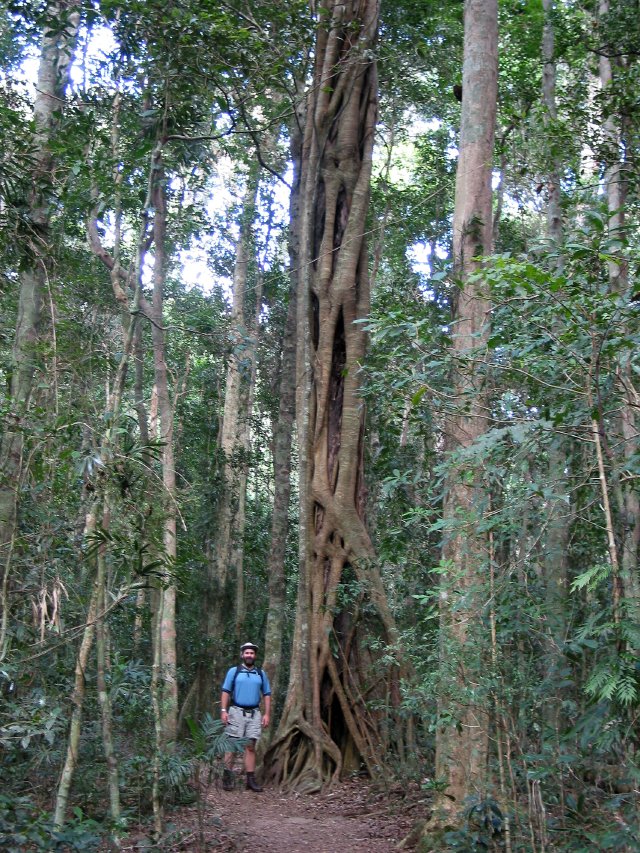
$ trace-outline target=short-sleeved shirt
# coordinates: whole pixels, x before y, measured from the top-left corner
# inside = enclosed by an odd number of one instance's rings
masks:
[[[234,694],[231,698],[231,704],[246,708],[256,708],[260,704],[261,696],[271,695],[271,689],[267,674],[255,668],[249,669],[242,664],[238,667],[232,667],[228,670],[222,686],[222,691],[231,694],[232,683],[237,668],[238,672],[234,687]]]

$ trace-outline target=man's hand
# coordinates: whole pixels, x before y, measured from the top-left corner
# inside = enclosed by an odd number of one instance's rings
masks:
[[[268,713],[266,713],[262,716],[262,720],[261,723],[263,728],[267,728],[269,726],[270,718]]]
[[[229,715],[227,710],[222,708],[221,713],[221,719],[225,726],[228,725],[229,719]]]

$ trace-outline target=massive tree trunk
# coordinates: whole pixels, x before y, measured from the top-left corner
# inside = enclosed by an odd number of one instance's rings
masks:
[[[452,323],[453,380],[458,408],[448,416],[445,428],[446,448],[452,462],[445,495],[444,516],[447,531],[443,551],[444,574],[441,596],[441,632],[443,691],[439,699],[441,715],[436,744],[436,777],[446,785],[442,806],[445,812],[458,812],[469,797],[483,797],[487,788],[488,698],[482,695],[483,656],[482,588],[489,578],[489,558],[486,538],[476,530],[487,505],[479,469],[454,460],[457,453],[471,447],[488,428],[485,349],[489,320],[489,300],[482,281],[469,278],[483,269],[479,257],[491,250],[491,181],[497,94],[497,0],[467,0],[465,5],[461,132],[457,170],[453,232],[454,270],[458,286]]]
[[[33,115],[35,128],[33,142],[33,187],[28,208],[29,232],[25,235],[28,242],[28,258],[21,273],[17,323],[13,347],[10,396],[12,413],[6,418],[0,449],[0,561],[4,575],[3,588],[7,587],[17,523],[18,497],[22,476],[25,417],[31,394],[36,362],[42,295],[44,289],[51,250],[49,243],[49,229],[52,206],[48,197],[48,182],[53,166],[51,146],[56,130],[56,124],[68,82],[68,73],[80,19],[76,6],[66,0],[49,4],[46,13],[45,34],[43,35]],[[7,614],[3,613],[3,642],[6,636]],[[7,607],[6,594],[3,598],[3,608]],[[65,26],[58,26],[64,20]]]
[[[300,463],[300,580],[288,695],[279,728],[266,759],[269,775],[278,783],[311,791],[338,777],[342,770],[364,766],[372,775],[382,762],[376,717],[368,711],[363,698],[362,675],[372,660],[359,638],[363,625],[359,604],[367,595],[376,609],[386,640],[394,644],[397,638],[364,519],[363,439],[364,411],[359,392],[359,368],[365,353],[366,336],[359,322],[369,311],[369,276],[365,235],[376,112],[376,70],[373,52],[379,15],[378,0],[331,1],[319,11],[314,77],[308,96],[302,166],[300,271],[298,305],[297,416]],[[348,583],[357,603],[348,610],[338,598]]]

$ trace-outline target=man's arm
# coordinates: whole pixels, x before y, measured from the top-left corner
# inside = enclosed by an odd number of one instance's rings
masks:
[[[234,668],[232,666],[227,672],[223,683],[220,701],[221,709],[221,716],[222,720],[225,725],[228,723],[228,710],[231,699],[231,692]]]
[[[271,695],[264,695],[264,705],[265,709],[262,718],[262,724],[263,728],[268,727],[270,721],[271,701]]]
[[[225,725],[228,723],[228,708],[230,700],[230,695],[227,691],[223,690],[221,694],[220,702],[221,708],[221,716],[222,720]]]

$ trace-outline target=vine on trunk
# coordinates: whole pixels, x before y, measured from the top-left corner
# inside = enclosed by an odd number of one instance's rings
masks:
[[[364,519],[366,496],[363,473],[364,408],[360,396],[359,368],[365,353],[366,335],[358,321],[368,315],[370,287],[365,236],[377,102],[377,81],[374,54],[379,8],[377,0],[332,2],[321,15],[317,36],[314,81],[309,93],[302,163],[301,248],[298,329],[298,434],[301,458],[300,586],[289,689],[280,727],[264,761],[273,782],[300,790],[315,790],[338,777],[342,771],[364,768],[373,776],[384,762],[378,722],[365,704],[367,669],[381,674],[361,639],[365,626],[361,604],[368,598],[373,604],[386,642],[396,643],[395,626],[374,561],[374,553]],[[348,608],[341,596],[348,583],[357,603]]]

